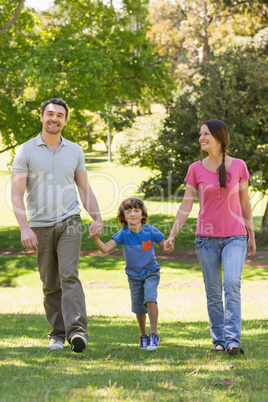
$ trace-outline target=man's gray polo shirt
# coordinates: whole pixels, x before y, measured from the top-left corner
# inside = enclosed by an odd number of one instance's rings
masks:
[[[79,214],[81,210],[79,205],[74,178],[75,174],[86,170],[84,154],[82,148],[78,145],[61,137],[61,143],[55,154],[53,152],[51,148],[44,143],[40,133],[39,135],[23,144],[19,147],[14,159],[12,169],[14,171],[28,173],[26,190],[27,212],[28,219],[30,227],[43,227],[52,226],[57,222],[61,221],[72,215]]]

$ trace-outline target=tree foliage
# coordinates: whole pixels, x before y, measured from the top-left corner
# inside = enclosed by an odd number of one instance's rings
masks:
[[[260,59],[256,60],[255,56],[238,51],[234,51],[210,59],[202,65],[199,75],[193,83],[178,91],[175,101],[170,107],[168,116],[165,121],[164,126],[157,139],[151,142],[151,146],[140,144],[140,156],[126,148],[121,161],[126,163],[146,166],[157,170],[161,173],[142,185],[142,189],[149,196],[158,194],[160,186],[166,193],[172,177],[171,185],[173,193],[183,183],[189,164],[195,161],[199,155],[198,132],[203,121],[212,118],[223,119],[229,128],[231,139],[229,152],[233,157],[245,159],[251,174],[262,171],[262,178],[257,185],[257,190],[266,193],[268,185],[267,157],[268,143],[268,98],[268,74],[265,60]]]
[[[18,9],[18,1],[13,1],[1,0],[2,12],[0,16],[0,26],[6,26],[7,22],[14,21],[3,32],[0,36],[0,131],[5,147],[9,148],[20,142],[20,138],[30,138],[36,131],[38,123],[35,114],[36,104],[32,98],[29,91],[27,92],[28,85],[27,68],[29,68],[29,60],[32,56],[32,51],[33,47],[38,45],[39,41],[39,36],[34,29],[38,21],[38,17],[33,15],[28,9],[23,9],[17,17],[17,19],[12,18]]]
[[[149,9],[150,29],[148,34],[158,51],[161,58],[169,60],[171,64],[171,73],[173,78],[177,80],[178,85],[191,82],[193,75],[200,69],[200,64],[207,60],[208,56],[214,54],[221,54],[236,46],[246,46],[253,36],[267,28],[267,17],[268,13],[267,2],[250,0],[249,1],[201,0],[153,0],[150,4]]]
[[[147,167],[153,170],[157,169],[158,165],[155,160],[153,150],[157,148],[159,136],[163,128],[163,123],[165,116],[165,112],[160,113],[147,116],[143,116],[137,117],[132,127],[124,130],[122,134],[123,134],[117,147],[117,154],[116,152],[117,159],[121,164],[128,165],[137,165],[141,167]]]
[[[0,27],[0,35],[1,35],[6,31],[15,23],[18,18],[23,7],[24,3],[25,0],[20,0],[16,7],[16,8],[13,12],[13,13],[7,21],[1,21],[2,23]],[[9,8],[5,17],[6,18],[11,9],[10,7]],[[2,4],[2,8],[4,5],[5,4]],[[9,5],[10,6],[10,2],[9,3],[8,1]],[[11,5],[12,7],[12,4]]]
[[[168,78],[166,67],[159,61],[152,45],[146,37],[147,28],[146,19],[147,11],[146,2],[140,0],[134,1],[125,0],[121,11],[116,11],[112,4],[105,4],[99,0],[91,1],[55,0],[56,6],[46,12],[39,15],[25,8],[11,28],[1,36],[1,94],[1,106],[0,129],[4,146],[11,147],[26,140],[35,135],[41,127],[38,117],[42,101],[54,97],[61,97],[66,100],[71,110],[72,124],[66,126],[65,136],[70,139],[77,134],[77,126],[83,129],[82,137],[89,132],[85,119],[87,112],[99,112],[112,128],[118,129],[131,121],[131,113],[125,110],[126,103],[132,101],[138,102],[144,95],[164,99],[171,87],[171,82]],[[5,20],[9,20],[12,8],[10,4]],[[14,11],[19,1],[11,0]]]

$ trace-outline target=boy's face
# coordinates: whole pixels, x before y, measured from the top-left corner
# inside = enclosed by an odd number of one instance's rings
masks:
[[[125,221],[126,221],[129,227],[132,226],[139,226],[141,225],[141,221],[143,217],[142,214],[142,210],[139,208],[131,208],[125,211],[124,212]]]

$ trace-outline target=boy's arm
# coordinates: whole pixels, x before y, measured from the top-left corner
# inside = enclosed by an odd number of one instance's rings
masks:
[[[94,240],[98,248],[101,252],[105,254],[106,253],[114,249],[117,245],[115,241],[115,240],[112,239],[105,244],[99,239],[101,238],[94,238]]]

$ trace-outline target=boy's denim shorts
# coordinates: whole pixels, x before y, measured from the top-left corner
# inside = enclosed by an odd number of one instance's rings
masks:
[[[136,276],[128,275],[129,287],[130,287],[131,297],[132,312],[136,314],[146,314],[148,310],[147,309],[146,302],[151,301],[157,303],[157,290],[160,279],[160,268],[155,268],[157,269],[148,270],[145,274],[140,276]]]

